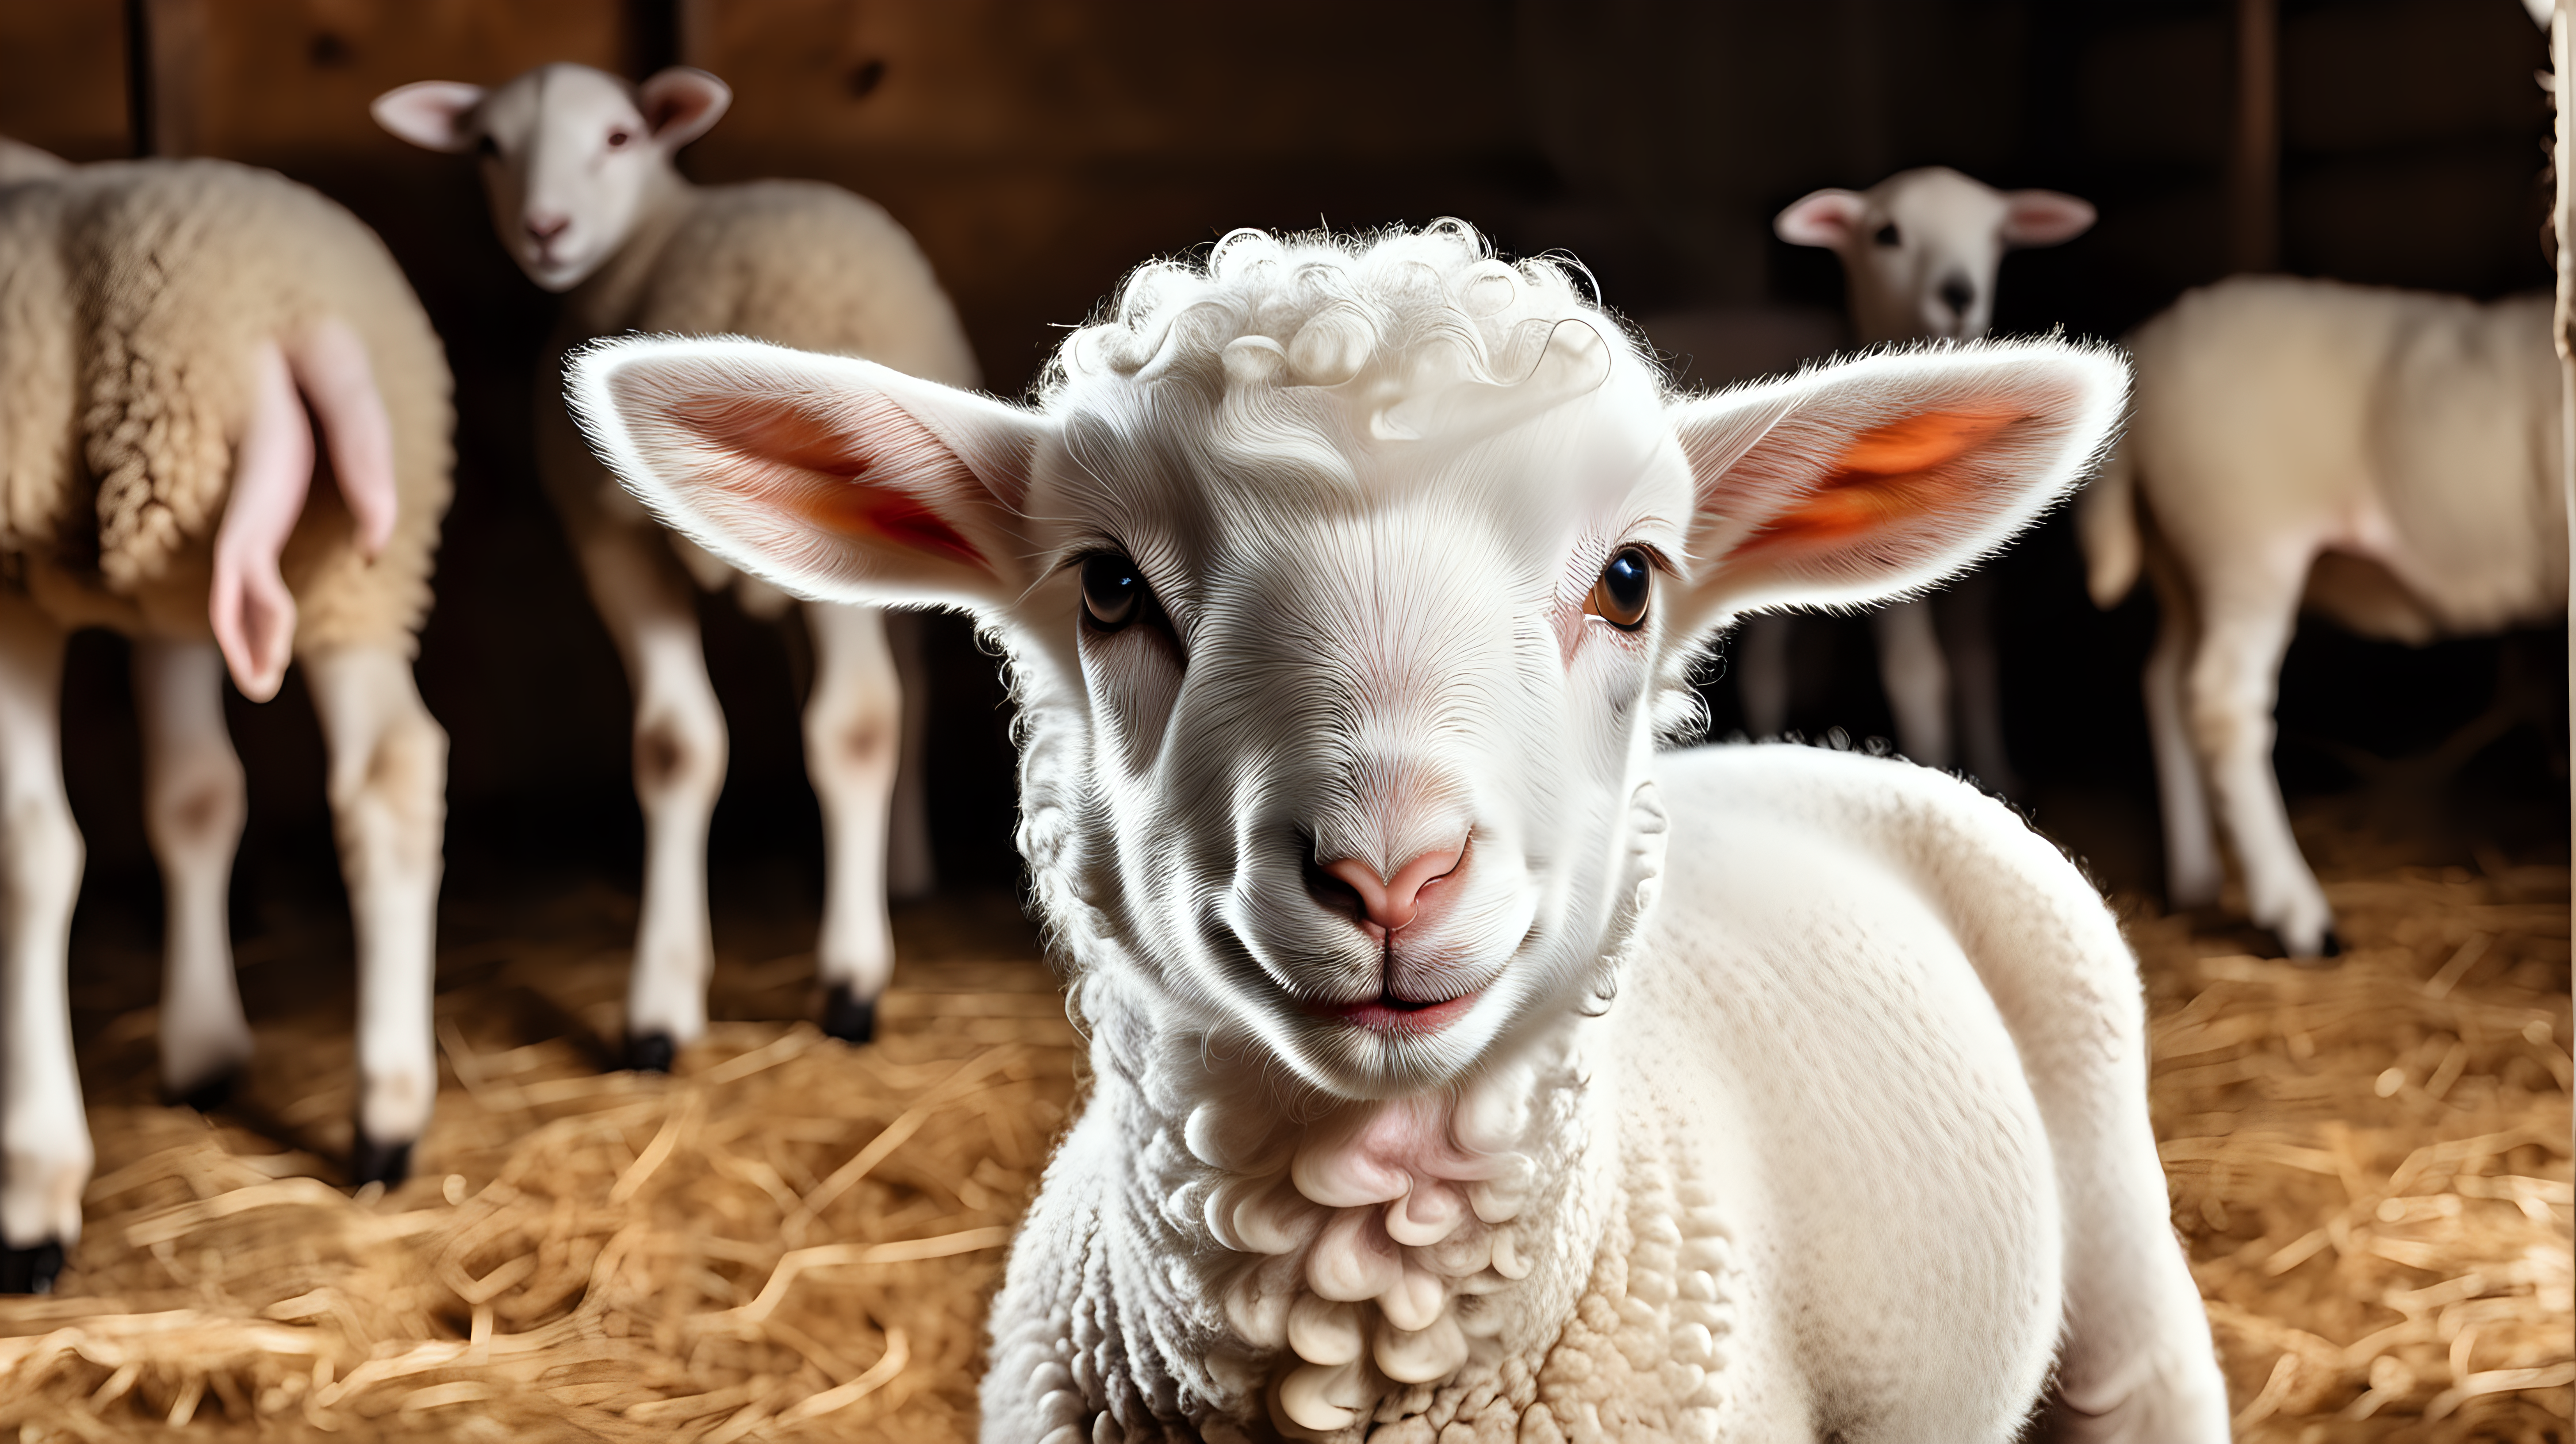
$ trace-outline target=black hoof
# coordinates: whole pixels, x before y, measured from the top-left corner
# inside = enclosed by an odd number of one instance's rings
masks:
[[[170,1101],[202,1113],[212,1113],[230,1102],[237,1074],[227,1070],[174,1095]]]
[[[675,1045],[668,1034],[656,1032],[629,1036],[626,1041],[625,1060],[627,1068],[637,1072],[666,1073],[671,1071],[675,1055]]]
[[[2341,956],[2343,949],[2339,936],[2330,926],[2322,935],[2319,945],[2314,953],[2302,954],[2295,951],[2275,935],[2285,957],[2297,964],[2306,967],[2321,967]]]
[[[63,1249],[58,1242],[49,1240],[29,1248],[0,1247],[0,1294],[51,1294],[65,1262]]]
[[[876,1008],[875,1000],[856,997],[847,984],[835,984],[828,990],[822,1027],[829,1036],[853,1044],[863,1044],[871,1041],[875,1032]]]
[[[361,1128],[356,1135],[351,1164],[353,1185],[361,1187],[369,1183],[380,1183],[390,1190],[408,1179],[413,1141],[383,1144],[369,1138]]]

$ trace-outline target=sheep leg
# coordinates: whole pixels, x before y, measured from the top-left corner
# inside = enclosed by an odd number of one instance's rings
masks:
[[[133,672],[143,735],[146,832],[162,874],[166,917],[165,965],[159,1028],[164,1093],[202,1109],[216,1105],[253,1049],[238,990],[229,938],[228,888],[247,809],[243,768],[229,738],[222,707],[223,658],[211,644],[146,640],[134,645]]]
[[[2255,922],[2273,930],[2290,957],[2334,956],[2339,951],[2330,906],[2297,847],[2272,761],[2278,671],[2289,641],[2310,552],[2304,547],[2267,557],[2248,557],[2198,570],[2198,574],[2224,580],[2204,595],[2200,643],[2185,680],[2190,731],[2215,793],[2218,814],[2244,872],[2249,912]]]
[[[327,786],[356,933],[358,976],[358,1103],[352,1173],[354,1181],[397,1183],[407,1174],[411,1149],[428,1121],[437,1090],[431,1015],[435,950],[436,899],[441,875],[447,738],[421,702],[408,661],[391,646],[355,645],[318,650],[303,659],[330,757]]]
[[[2169,563],[2153,569],[2160,607],[2158,635],[2143,671],[2142,686],[2159,788],[2166,857],[2167,904],[2180,910],[2216,903],[2222,879],[2205,778],[2184,706],[2184,683],[2199,637],[2189,586]]]
[[[0,1292],[49,1292],[81,1227],[80,1200],[94,1164],[71,1036],[66,977],[68,930],[84,861],[84,844],[67,802],[60,764],[59,701],[65,633],[24,599],[0,592],[0,807],[5,809],[5,846],[0,852],[0,1049],[0,1280]]]
[[[635,787],[647,830],[642,904],[628,996],[626,1049],[629,1066],[650,1071],[667,1071],[676,1049],[703,1033],[712,950],[706,874],[706,834],[728,761],[724,716],[707,674],[692,588],[658,531],[597,521],[577,533],[578,551],[595,606],[618,646],[634,697],[633,750]]]
[[[1756,739],[1776,737],[1785,729],[1790,703],[1790,645],[1795,619],[1780,614],[1750,617],[1742,625],[1735,653],[1735,666],[1746,734]]]
[[[2023,797],[2024,789],[2011,764],[2005,743],[1999,661],[1993,617],[1997,585],[1992,572],[1978,571],[1965,576],[1932,603],[1953,679],[1959,737],[1970,772],[1990,789],[2010,797]]]
[[[901,701],[901,735],[894,786],[890,806],[886,886],[889,898],[905,899],[929,895],[937,886],[936,864],[928,817],[927,747],[930,689],[922,650],[924,617],[914,612],[890,611],[884,613],[886,641],[893,658]]]
[[[1934,627],[1928,598],[1893,603],[1872,615],[1873,629],[1877,641],[1882,684],[1895,716],[1899,747],[1908,758],[1927,766],[1944,769],[1952,765],[1949,719],[1949,674]]]
[[[832,1036],[863,1043],[873,1035],[875,1002],[893,969],[893,943],[887,914],[889,806],[896,783],[904,703],[883,613],[878,609],[810,602],[805,611],[817,658],[816,684],[803,717],[809,774],[822,804],[826,833],[826,898],[817,958],[817,973],[827,989],[825,1028]]]

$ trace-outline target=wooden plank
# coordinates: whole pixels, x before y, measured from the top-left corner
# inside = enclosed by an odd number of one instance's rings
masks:
[[[541,63],[572,60],[615,70],[625,50],[623,0],[548,0],[540,5],[501,0],[432,0],[395,4],[377,0],[147,0],[156,152],[173,155],[212,155],[275,163],[302,157],[358,152],[393,153],[402,147],[373,124],[366,107],[377,94],[399,84],[430,78],[493,84]]]
[[[734,110],[705,144],[710,157],[764,148],[851,149],[888,157],[1062,162],[1122,158],[1364,155],[1378,158],[1468,153],[1492,148],[1517,127],[1509,11],[1477,0],[1432,0],[1394,7],[1357,0],[1315,0],[1289,15],[1273,7],[1204,4],[1202,0],[952,0],[938,4],[886,4],[868,0],[682,0],[681,56],[735,85]]]
[[[46,0],[0,5],[0,133],[80,162],[131,155],[122,0]]]

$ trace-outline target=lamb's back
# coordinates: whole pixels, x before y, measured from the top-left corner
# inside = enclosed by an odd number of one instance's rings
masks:
[[[977,386],[980,374],[952,308],[928,261],[910,234],[879,205],[837,187],[811,181],[769,180],[702,189],[659,253],[634,311],[633,329],[654,332],[743,335],[805,350],[860,356],[926,379],[963,387]]]
[[[2192,291],[2132,335],[2137,402],[2126,445],[2159,528],[2183,553],[2207,564],[2284,539],[2314,535],[2385,565],[2445,627],[2481,631],[2564,606],[2564,530],[2557,490],[2557,365],[2549,341],[2546,297],[2514,297],[2488,304],[2455,295],[2266,275],[2237,278]]]

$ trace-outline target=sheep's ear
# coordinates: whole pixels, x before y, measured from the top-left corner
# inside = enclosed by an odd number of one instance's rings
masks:
[[[1686,628],[1710,626],[1735,613],[1784,606],[1861,604],[1934,584],[1995,550],[2086,475],[2112,434],[2126,394],[2127,365],[2110,349],[2041,341],[1884,353],[1814,369],[1792,378],[1676,403],[1674,423],[1697,482]]]
[[[425,149],[452,153],[471,150],[479,137],[469,118],[488,93],[483,87],[448,81],[422,81],[402,86],[376,97],[369,109],[379,125],[397,137]]]
[[[665,522],[725,561],[799,595],[832,601],[992,608],[1016,598],[1033,577],[1019,523],[1030,467],[1049,425],[1038,414],[852,358],[807,353],[750,341],[637,338],[603,342],[577,355],[567,372],[568,401],[599,454],[630,490]]]
[[[667,150],[677,150],[714,126],[730,106],[731,92],[725,82],[709,72],[686,66],[674,66],[660,71],[643,82],[638,89],[637,103],[655,141]]]
[[[2048,190],[2018,190],[2005,194],[2006,213],[1999,232],[2005,244],[2017,247],[2053,246],[2069,241],[2089,230],[2098,216],[2095,207],[2080,198]]]
[[[1775,219],[1775,233],[1784,241],[1794,245],[1839,248],[1851,243],[1863,219],[1867,203],[1861,194],[1846,189],[1830,188],[1813,192],[1782,211]]]

